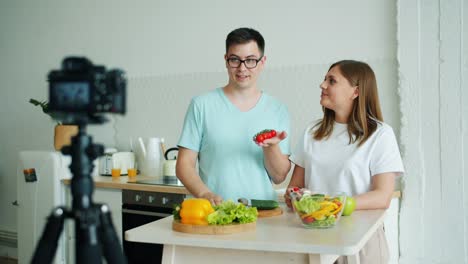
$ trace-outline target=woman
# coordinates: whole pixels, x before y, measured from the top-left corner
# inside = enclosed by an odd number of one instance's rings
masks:
[[[375,75],[372,69],[366,63],[349,60],[344,60],[332,64],[320,87],[322,91],[320,101],[324,114],[322,119],[308,126],[305,131],[290,159],[295,165],[294,171],[285,196],[286,203],[291,207],[289,192],[292,187],[303,187],[326,192],[343,191],[356,199],[356,210],[363,209],[379,209],[388,208],[392,197],[395,179],[404,171],[398,146],[392,128],[383,122],[378,95]],[[388,263],[388,248],[382,225],[360,253],[361,263]],[[346,258],[340,258],[337,263],[346,263]]]

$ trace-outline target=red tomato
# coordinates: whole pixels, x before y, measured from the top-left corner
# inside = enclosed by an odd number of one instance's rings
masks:
[[[253,140],[257,143],[263,143],[264,140],[272,138],[276,136],[277,134],[278,133],[274,130],[270,129],[265,129],[256,134],[253,138]]]
[[[312,216],[308,216],[304,218],[302,218],[303,223],[307,223],[306,224],[314,222],[315,220]]]
[[[262,143],[263,142],[265,138],[264,138],[263,134],[260,134],[256,136],[256,142],[258,143]]]

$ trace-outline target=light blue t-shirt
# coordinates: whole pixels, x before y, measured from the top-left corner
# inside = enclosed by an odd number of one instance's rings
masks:
[[[241,197],[249,199],[267,199],[276,200],[277,198],[264,164],[264,157],[262,148],[255,144],[252,137],[258,132],[265,129],[274,129],[278,131],[285,131],[289,134],[290,125],[289,114],[286,106],[274,98],[263,92],[256,106],[247,112],[242,112],[230,102],[220,87],[206,94],[193,98],[186,113],[183,129],[178,145],[198,152],[199,175],[208,188],[226,200],[230,199],[234,201]],[[290,150],[289,136],[279,144],[283,154],[290,155]]]

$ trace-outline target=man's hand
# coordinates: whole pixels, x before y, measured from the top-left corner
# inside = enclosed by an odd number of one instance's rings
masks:
[[[284,181],[291,167],[291,163],[289,160],[289,155],[282,154],[279,143],[287,137],[287,132],[283,131],[277,133],[274,137],[267,139],[262,142],[257,144],[262,147],[264,155],[264,163],[267,170],[268,174],[274,183],[278,184]]]
[[[203,182],[198,174],[196,168],[196,164],[198,156],[198,152],[182,147],[179,147],[178,157],[176,165],[176,174],[186,188],[191,194],[197,198],[204,198],[210,201],[211,204],[216,205],[222,202],[222,198],[211,191]]]
[[[213,205],[218,205],[223,201],[222,197],[214,193],[210,192],[207,192],[202,194],[197,198],[203,198],[208,200]]]
[[[263,140],[264,141],[256,144],[262,147],[268,147],[279,144],[279,143],[287,137],[287,133],[285,131],[281,131],[283,132],[280,132],[273,137],[272,138]]]

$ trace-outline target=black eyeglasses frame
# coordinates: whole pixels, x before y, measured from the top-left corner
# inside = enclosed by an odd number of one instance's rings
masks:
[[[234,68],[238,68],[243,64],[248,69],[253,69],[257,67],[259,61],[260,63],[261,59],[262,61],[263,55],[258,59],[248,58],[244,60],[242,60],[239,58],[235,57],[227,58],[226,60],[229,67]],[[254,60],[256,61],[255,66],[252,67],[248,67],[245,62],[248,60]],[[238,66],[232,66],[229,61],[232,59],[235,59],[239,61],[241,61],[240,62]]]

